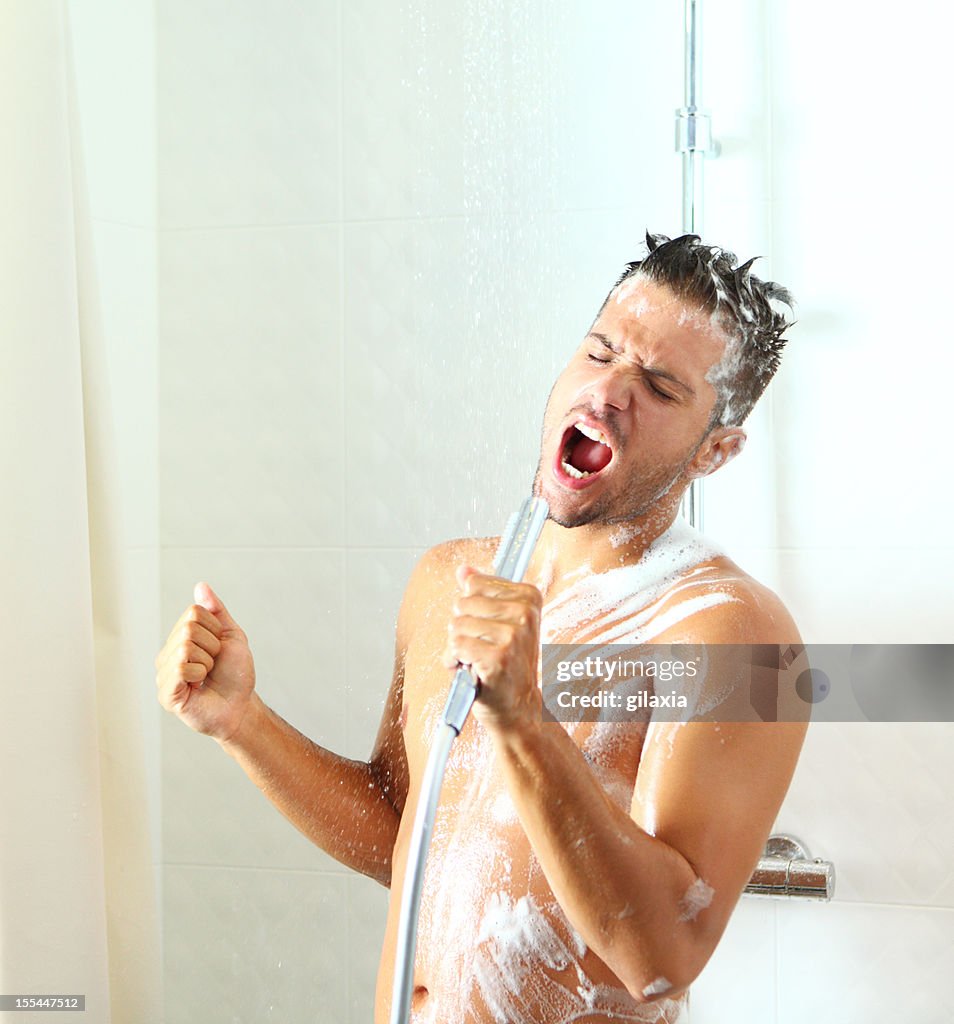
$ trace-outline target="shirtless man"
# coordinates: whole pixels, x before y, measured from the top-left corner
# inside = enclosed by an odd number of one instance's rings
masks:
[[[628,266],[548,397],[534,491],[548,500],[551,512],[523,584],[510,584],[491,575],[497,540],[456,540],[427,551],[413,571],[398,617],[394,675],[369,761],[350,761],[314,744],[275,714],[258,696],[247,637],[211,589],[202,583],[157,658],[159,701],[195,730],[213,736],[295,827],[338,860],[392,888],[376,995],[375,1024],[389,1020],[398,917],[411,827],[428,750],[457,663],[471,665],[483,686],[450,757],[422,897],[411,1020],[439,1024],[552,1024],[684,1020],[688,987],[708,961],[760,856],[795,768],[806,726],[800,722],[669,723],[642,718],[617,724],[544,721],[539,674],[540,641],[798,644],[797,629],[779,599],[675,517],[690,480],[715,471],[740,451],[745,437],[740,425],[777,367],[787,321],[767,300],[791,301],[785,290],[734,266],[734,255],[700,244],[696,236],[647,236],[648,258]]]

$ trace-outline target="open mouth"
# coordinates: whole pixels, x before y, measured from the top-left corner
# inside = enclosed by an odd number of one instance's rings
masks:
[[[579,421],[567,429],[564,435],[560,451],[559,468],[566,476],[574,480],[582,480],[594,477],[605,469],[613,459],[613,450],[604,434],[598,429]]]

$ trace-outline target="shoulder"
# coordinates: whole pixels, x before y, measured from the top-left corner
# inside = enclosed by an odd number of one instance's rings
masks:
[[[810,707],[799,695],[788,672],[788,654],[804,649],[796,624],[781,598],[727,557],[719,556],[697,566],[693,577],[708,596],[706,601],[684,595],[680,601],[678,584],[674,586],[667,627],[653,637],[653,643],[706,647],[706,668],[692,699],[693,714],[723,722],[746,723],[755,721],[788,723],[782,730],[800,747]]]
[[[782,600],[775,592],[743,570],[727,556],[719,555],[697,565],[689,572],[675,581],[662,609],[673,613],[673,623],[658,639],[663,642],[742,643],[749,644],[795,644],[801,642],[795,622]]]
[[[409,589],[440,587],[449,580],[453,581],[455,572],[458,566],[467,564],[483,571],[489,571],[492,567],[493,560],[500,538],[462,538],[445,541],[428,549],[419,559],[412,572],[408,585]]]
[[[407,638],[414,627],[430,610],[450,601],[457,590],[455,574],[460,565],[471,565],[482,571],[491,571],[494,556],[500,538],[486,538],[462,538],[445,541],[430,548],[421,555],[410,574],[398,618],[398,631]]]

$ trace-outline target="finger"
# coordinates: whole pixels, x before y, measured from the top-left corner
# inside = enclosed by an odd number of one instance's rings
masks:
[[[194,588],[194,598],[195,602],[209,611],[227,628],[238,628],[238,624],[232,617],[219,597],[206,582],[198,582]]]
[[[201,685],[207,676],[204,666],[198,665],[181,665],[179,666],[170,666],[170,670],[160,674],[157,680],[158,686],[157,698],[161,706],[167,711],[177,711],[181,709],[189,698],[192,689]]]
[[[208,677],[208,671],[204,665],[191,662],[180,664],[179,671],[179,681],[195,685],[201,683]]]
[[[224,626],[216,616],[202,605],[192,604],[184,611],[177,625],[182,625],[188,622],[197,622],[218,637],[224,632]]]
[[[515,583],[495,576],[479,573],[474,569],[462,577],[458,577],[465,596],[475,596],[498,597],[521,601],[527,601],[538,606],[542,606],[542,596],[538,588],[531,584],[525,583]]]
[[[194,621],[187,621],[179,634],[179,645],[190,641],[209,653],[214,658],[220,653],[222,645],[220,640],[202,625]]]
[[[201,640],[204,646],[215,657],[221,649],[209,640],[207,633],[217,639],[224,631],[224,627],[211,612],[199,605],[191,605],[183,613],[170,633],[155,660],[155,665],[158,670],[170,657],[175,658],[174,651],[183,642],[183,638]],[[195,627],[201,626],[204,633]]]
[[[464,564],[457,567],[455,574],[458,584],[463,589],[466,585],[466,581],[470,576],[478,573],[478,570],[469,565]]]
[[[484,595],[475,595],[459,597],[452,608],[456,616],[469,615],[494,620],[506,621],[521,626],[526,626],[539,618],[539,611],[527,602],[488,597]]]
[[[476,637],[461,637],[453,646],[457,661],[470,669],[473,676],[481,682],[485,682],[490,679],[500,670],[499,660],[500,648],[492,642]]]
[[[474,616],[461,615],[455,618],[448,628],[452,644],[458,639],[467,638],[479,638],[498,646],[505,646],[511,643],[515,635],[515,628],[512,623]]]
[[[483,573],[469,565],[460,565],[456,571],[456,579],[461,590],[466,595],[482,592],[483,587],[491,581],[505,582],[496,577]]]
[[[214,666],[214,659],[209,653],[197,644],[190,640],[183,647],[182,656],[182,664],[188,663],[202,665],[209,673]]]

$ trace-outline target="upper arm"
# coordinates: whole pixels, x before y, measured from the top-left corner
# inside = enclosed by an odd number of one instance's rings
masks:
[[[725,721],[651,722],[639,765],[631,811],[632,818],[646,831],[679,852],[704,884],[696,887],[697,902],[690,899],[680,908],[685,927],[692,931],[693,964],[686,967],[694,978],[708,959],[760,857],[792,777],[807,727],[805,721],[732,721],[728,712]],[[730,602],[702,611],[680,623],[680,637],[661,637],[660,642],[722,644],[799,644],[797,629],[779,600],[767,590],[744,588]],[[718,687],[718,679],[706,683]]]
[[[421,617],[434,574],[446,564],[448,543],[428,550],[417,562],[412,572],[400,605],[396,628],[393,673],[385,701],[378,731],[369,762],[381,788],[399,815],[403,813],[409,785],[409,774],[402,719],[405,665],[408,647]]]

